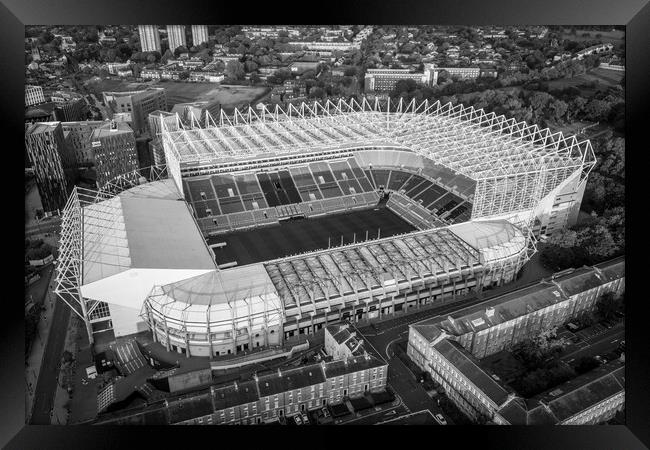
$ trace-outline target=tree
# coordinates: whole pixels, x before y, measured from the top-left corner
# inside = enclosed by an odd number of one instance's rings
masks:
[[[601,295],[596,304],[596,310],[601,319],[605,320],[609,320],[615,318],[615,313],[621,309],[620,301],[616,298],[612,292],[608,292]]]
[[[173,52],[173,53],[175,57],[179,57],[181,53],[187,53],[189,52],[186,46],[178,46]]]
[[[600,365],[599,361],[593,357],[589,356],[584,356],[577,360],[575,367],[575,371],[579,374],[583,374],[588,372],[592,370]]]
[[[605,259],[613,255],[618,249],[616,244],[608,228],[600,223],[592,227],[587,227],[579,231],[578,236],[578,243],[591,257],[600,260]]]
[[[310,90],[309,95],[310,98],[324,98],[325,96],[325,92],[323,88],[319,87],[315,87]]]
[[[243,79],[244,75],[245,75],[244,66],[242,63],[236,60],[230,60],[226,66],[225,71],[226,76],[231,79],[238,80]]]
[[[163,64],[167,64],[168,60],[174,56],[172,52],[171,52],[168,48],[162,56],[160,62]]]

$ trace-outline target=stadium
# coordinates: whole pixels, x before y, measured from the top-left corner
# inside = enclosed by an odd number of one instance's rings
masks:
[[[146,331],[169,350],[191,356],[215,356],[280,345],[294,336],[312,333],[341,320],[373,320],[513,280],[535,251],[536,237],[570,224],[577,214],[588,173],[596,162],[590,143],[461,105],[369,100],[290,105],[287,110],[265,106],[184,121],[177,116],[164,117],[159,125],[167,164],[120,176],[97,191],[75,188],[64,209],[56,292],[85,322],[91,342],[100,336],[118,337]]]

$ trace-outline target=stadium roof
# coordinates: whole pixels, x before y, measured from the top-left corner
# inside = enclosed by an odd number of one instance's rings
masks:
[[[236,267],[228,270],[226,276],[216,270],[184,280],[162,286],[163,293],[178,302],[193,305],[210,305],[228,302],[241,299],[240,296],[245,293],[248,298],[267,294],[274,291],[272,283],[262,264],[254,264],[249,266]]]
[[[168,198],[143,197],[132,195],[119,195],[110,199],[87,206],[83,209],[84,225],[84,238],[83,283],[87,284],[131,268],[164,269],[215,269],[215,264],[186,204],[182,201]],[[146,195],[152,193],[151,189],[147,191],[143,189],[139,193]]]
[[[490,222],[470,222],[456,231],[455,226],[418,232],[314,252],[263,263],[285,305],[308,303],[313,299],[320,299],[370,289],[393,286],[398,282],[431,274],[435,275],[494,261],[495,253],[502,257],[515,255],[527,249],[527,241],[523,233],[507,221]]]
[[[235,110],[231,118],[222,111],[217,119],[209,115],[202,121],[197,117],[191,124],[178,131],[163,130],[164,141],[180,164],[208,160],[217,162],[228,158],[310,151],[315,152],[333,148],[384,145],[400,146],[425,156],[431,160],[475,180],[500,176],[566,169],[570,173],[596,163],[589,141],[578,142],[575,136],[569,137],[510,119],[459,105],[424,102],[416,106],[415,100],[408,104],[375,101],[373,106],[364,97],[359,104],[356,100],[308,104],[302,103],[298,108],[290,104],[286,111],[277,106],[272,110],[264,106],[259,113],[250,106],[247,111]]]
[[[62,237],[59,262],[57,269],[57,292],[75,311],[79,312],[62,293],[71,294],[76,301],[79,294],[89,299],[102,301],[137,309],[155,284],[167,284],[217,269],[212,256],[195,222],[187,205],[182,199],[172,180],[167,179],[136,186],[117,195],[75,188],[68,202],[62,225]]]

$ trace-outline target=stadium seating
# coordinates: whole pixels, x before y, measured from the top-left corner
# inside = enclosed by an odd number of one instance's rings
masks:
[[[389,166],[362,170],[361,166],[367,162],[367,152],[360,152],[363,156],[331,161],[318,161],[275,171],[264,171],[239,174],[224,174],[201,178],[183,180],[187,198],[191,203],[202,230],[206,234],[224,232],[258,225],[277,223],[280,219],[300,215],[309,216],[342,211],[359,207],[367,207],[377,203],[379,198],[376,190],[381,187],[400,195],[388,204],[400,215],[407,216],[410,222],[419,227],[437,226],[469,220],[471,216],[471,197],[474,187],[470,180],[409,152],[374,150],[373,162]]]

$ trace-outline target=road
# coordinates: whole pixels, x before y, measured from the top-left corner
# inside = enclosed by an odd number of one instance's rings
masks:
[[[53,218],[42,222],[25,227],[25,233],[26,237],[28,237],[39,234],[50,233],[58,233],[60,230],[61,220],[57,218]]]
[[[625,339],[625,331],[623,323],[620,323],[615,326],[598,335],[586,340],[578,346],[579,348],[560,357],[560,359],[570,363],[582,357],[589,356],[604,355],[616,349],[621,341]]]
[[[66,334],[71,312],[69,307],[56,298],[51,327],[45,349],[44,357],[36,387],[34,405],[30,423],[35,424],[43,425],[51,423],[50,411],[52,410],[54,403],[54,398],[58,382],[59,366],[65,343]]]

